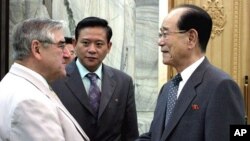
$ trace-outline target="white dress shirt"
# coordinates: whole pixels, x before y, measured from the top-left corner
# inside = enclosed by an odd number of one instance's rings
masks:
[[[182,90],[184,86],[190,77],[196,69],[202,62],[205,58],[205,56],[202,57],[191,65],[185,69],[180,73],[182,77],[182,80],[179,84],[177,96],[177,98],[179,97],[180,93]]]

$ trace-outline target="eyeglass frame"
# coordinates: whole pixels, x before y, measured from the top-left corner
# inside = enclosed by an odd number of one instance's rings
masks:
[[[178,34],[179,33],[180,34],[185,33],[189,30],[183,30],[175,31],[171,31],[166,28],[162,27],[164,28],[160,28],[159,38],[163,38],[161,37],[168,38],[166,37],[172,34]]]
[[[50,41],[43,41],[37,40],[42,43],[43,43],[56,45],[57,47],[62,49],[62,51],[65,47],[66,43],[65,41],[60,41],[56,43],[54,43]]]

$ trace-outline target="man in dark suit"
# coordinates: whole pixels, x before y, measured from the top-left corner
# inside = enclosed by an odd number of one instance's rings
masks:
[[[237,84],[231,79],[229,75],[210,64],[208,60],[205,56],[206,48],[212,29],[212,20],[208,13],[199,7],[192,5],[182,5],[172,10],[163,21],[160,31],[160,35],[158,43],[161,48],[163,56],[163,63],[174,67],[181,78],[178,83],[171,81],[167,82],[162,88],[159,95],[152,123],[149,132],[142,135],[136,140],[138,141],[194,141],[229,141],[230,133],[230,125],[235,124],[244,124],[244,106],[241,92]],[[171,104],[170,95],[174,93],[175,86],[177,86],[177,91],[175,96],[176,100]],[[171,111],[169,115],[169,107],[173,107],[172,113]]]
[[[134,94],[134,88],[132,78],[123,72],[103,64],[102,62],[106,55],[110,51],[112,43],[110,41],[112,35],[112,31],[106,20],[96,17],[88,17],[79,22],[75,31],[75,36],[76,42],[74,43],[77,57],[77,59],[68,65],[66,69],[67,73],[67,77],[56,82],[51,85],[65,106],[78,122],[87,134],[91,141],[131,141],[136,139],[139,135],[138,130],[136,108]],[[97,78],[96,82],[92,82],[88,75],[89,73],[94,74]],[[91,107],[93,102],[95,106]],[[95,93],[95,97],[91,95]],[[90,97],[93,98],[91,101]]]

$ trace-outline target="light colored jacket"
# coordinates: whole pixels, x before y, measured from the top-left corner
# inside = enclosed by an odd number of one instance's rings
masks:
[[[47,82],[42,76],[35,72],[21,65],[14,63],[10,69],[9,73],[3,78],[0,84],[0,141],[68,141],[89,141],[88,137],[75,120],[62,104],[55,93],[51,90]]]

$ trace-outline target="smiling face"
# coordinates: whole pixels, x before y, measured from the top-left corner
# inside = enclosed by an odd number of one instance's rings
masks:
[[[87,27],[80,30],[78,38],[76,42],[76,53],[82,65],[86,67],[88,70],[92,72],[96,70],[101,64],[106,55],[109,53],[111,46],[111,42],[109,42],[107,41],[107,37],[105,29],[101,27],[96,26],[94,27]]]
[[[189,39],[188,34],[189,31],[184,31],[180,30],[177,26],[178,21],[180,17],[186,9],[182,8],[180,8],[174,10],[168,14],[168,15],[164,20],[161,28],[160,35],[164,35],[159,37],[158,44],[161,48],[161,50],[163,57],[163,63],[174,67],[178,70],[178,68],[180,68],[184,67],[187,60],[190,56],[190,51],[188,43]]]

